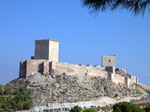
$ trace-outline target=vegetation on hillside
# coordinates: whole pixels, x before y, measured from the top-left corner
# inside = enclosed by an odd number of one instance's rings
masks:
[[[73,106],[75,107],[71,108],[70,112],[81,112],[82,110],[82,108],[78,106]]]
[[[88,108],[82,109],[81,107],[77,106],[73,107],[70,111],[71,112],[97,112],[101,111],[106,112],[150,112],[150,104],[146,105],[144,108],[140,108],[138,105],[127,102],[119,102],[121,103],[117,103],[113,106],[100,107],[92,108]]]
[[[150,112],[150,104],[149,104],[144,108],[145,112]]]
[[[0,112],[11,112],[17,110],[27,110],[31,108],[32,107],[32,103],[30,95],[31,95],[31,90],[26,87],[22,87],[17,89],[13,89],[9,87],[0,85]]]
[[[127,102],[122,102],[115,104],[113,107],[113,112],[144,112],[146,111],[138,106],[138,105]]]
[[[92,108],[82,109],[82,108],[78,106],[73,106],[75,107],[71,108],[70,112],[97,112],[97,110]]]
[[[97,112],[97,110],[92,108],[88,108],[88,109],[83,110],[83,112]]]

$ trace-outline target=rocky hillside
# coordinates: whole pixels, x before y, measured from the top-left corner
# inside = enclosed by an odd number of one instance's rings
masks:
[[[139,96],[147,93],[141,88],[135,85],[133,85],[130,88],[125,85],[121,85],[121,84],[118,85],[104,78],[100,77],[92,77],[85,75],[80,75],[70,76],[64,73],[64,74],[59,75],[54,77],[49,75],[45,76],[41,75],[42,74],[37,74],[28,78],[29,79],[18,79],[14,80],[7,84],[9,86],[14,87],[12,88],[17,88],[21,86],[25,85],[31,89],[32,91],[32,96],[33,104],[37,106],[40,105],[47,105],[48,103],[57,102],[68,102],[85,101],[94,100],[100,98],[98,97],[107,96],[113,98],[120,98],[126,96]]]

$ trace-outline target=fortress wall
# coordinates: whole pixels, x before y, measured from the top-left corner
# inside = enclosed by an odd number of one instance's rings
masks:
[[[87,72],[87,71],[86,67],[72,64],[64,63],[56,63],[56,69],[59,73],[60,74],[64,73],[64,72],[68,74],[69,75],[82,74],[86,74]]]
[[[118,83],[122,83],[125,84],[125,77],[118,75],[120,74],[115,74],[114,77],[114,82],[118,84]]]
[[[97,69],[90,68],[86,68],[87,70],[87,75],[92,76],[99,76],[103,77],[108,78],[108,72],[104,71],[97,70]]]
[[[84,75],[85,74],[91,76],[99,76],[107,78],[108,76],[108,72],[104,71],[100,71],[97,67],[89,66],[79,65],[64,63],[56,63],[56,74],[61,74],[65,72],[66,73],[69,75],[74,75],[79,74]]]
[[[42,65],[43,61],[44,60],[27,60],[26,63],[27,66],[26,71],[26,75],[27,77],[34,74],[38,72],[42,73],[43,69],[43,63]]]
[[[137,85],[138,80],[136,76],[131,76],[130,84],[131,82],[131,84],[136,83]]]
[[[21,61],[20,64],[20,72],[19,76],[20,78],[22,77],[26,78],[27,77],[36,74],[34,73],[49,74],[52,72],[53,73],[54,71],[55,75],[59,75],[65,73],[69,75],[83,75],[96,76],[100,76],[108,79],[114,82],[115,83],[121,83],[129,85],[135,83],[137,83],[137,77],[133,76],[131,76],[131,78],[124,77],[118,74],[114,74],[110,72],[104,71],[102,71],[100,66],[91,66],[72,64],[66,63],[62,63],[51,61],[53,62],[46,60],[27,60],[25,61]]]
[[[129,77],[125,77],[125,84],[129,86],[130,86],[131,82],[131,79]]]
[[[26,61],[20,61],[20,63],[19,76],[21,78],[25,78],[26,74]]]

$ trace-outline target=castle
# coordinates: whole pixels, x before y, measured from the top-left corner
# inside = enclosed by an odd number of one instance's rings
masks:
[[[65,73],[68,75],[76,75],[76,74],[80,75],[99,76],[106,78],[117,84],[122,83],[120,84],[125,84],[129,86],[135,83],[138,83],[138,78],[135,76],[134,76],[127,74],[126,70],[121,68],[116,68],[116,56],[103,56],[102,59],[102,66],[84,65],[75,64],[63,63],[58,61],[59,57],[59,42],[55,40],[47,39],[42,39],[40,40],[35,40],[35,56],[31,58],[31,60],[20,61],[20,69],[19,78],[27,78],[32,75],[35,75],[36,73],[40,73],[43,75],[60,75],[64,73]]]

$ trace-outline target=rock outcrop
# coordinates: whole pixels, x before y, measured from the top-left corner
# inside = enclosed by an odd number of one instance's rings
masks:
[[[38,74],[32,76],[27,79],[18,79],[14,80],[7,84],[7,86],[10,86],[14,88],[17,88],[21,86],[25,86],[29,87],[32,91],[32,97],[33,103],[35,106],[39,106],[46,105],[49,103],[60,102],[60,103],[65,102],[70,102],[85,101],[94,100],[99,98],[103,96],[107,96],[113,98],[121,98],[125,96],[133,96],[137,97],[146,94],[145,90],[135,85],[133,85],[129,87],[127,85],[123,84],[116,84],[105,78],[99,77],[101,76],[96,77],[92,77],[87,75],[79,75],[81,74],[75,75],[71,75],[71,76],[64,73],[60,75],[55,76],[55,77],[50,75],[44,76],[38,73]]]

